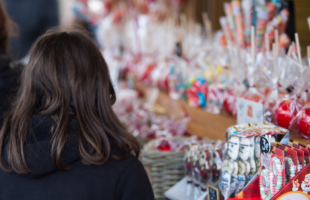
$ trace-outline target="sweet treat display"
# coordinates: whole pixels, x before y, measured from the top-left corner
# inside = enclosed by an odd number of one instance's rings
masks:
[[[116,1],[105,1],[104,6],[104,15],[92,13],[92,25],[96,26],[95,36],[109,67],[114,89],[117,90],[117,100],[113,106],[115,113],[131,134],[138,138],[142,138],[148,141],[142,150],[147,151],[149,145],[153,145],[145,162],[151,157],[157,165],[164,153],[182,152],[185,160],[175,159],[181,162],[181,174],[185,173],[186,188],[182,189],[188,198],[198,199],[207,194],[209,185],[219,189],[218,196],[227,199],[246,196],[251,196],[251,189],[256,192],[255,197],[265,200],[272,200],[290,185],[295,192],[300,186],[306,191],[301,182],[296,182],[299,172],[306,170],[310,159],[310,146],[294,142],[289,142],[289,134],[298,133],[302,138],[310,139],[310,115],[309,98],[310,48],[308,58],[309,64],[301,58],[298,34],[295,36],[296,44],[291,42],[285,31],[289,17],[289,10],[278,1],[253,0],[233,0],[223,4],[225,15],[219,19],[222,30],[214,33],[207,13],[203,13],[203,27],[184,14],[178,13],[184,5],[191,2],[183,0],[161,0],[143,1],[139,0],[120,3]],[[239,124],[228,128],[225,134],[225,143],[220,141],[190,137],[179,140],[177,138],[196,134],[190,132],[186,127],[194,127],[205,132],[199,136],[206,136],[214,130],[198,126],[205,120],[209,127],[214,125],[199,114],[193,118],[193,123],[188,124],[191,118],[185,116],[189,113],[210,113],[234,120],[240,106],[236,104],[239,97],[263,105],[262,114],[265,121],[258,123]],[[167,116],[173,108],[166,102],[171,100],[174,104],[181,105],[178,111],[183,113],[182,117]],[[155,92],[148,97],[141,98],[141,92],[130,89],[136,86],[148,88],[142,93]],[[167,104],[166,108],[154,105],[160,94],[166,96],[159,99],[162,105]],[[159,171],[151,166],[153,175],[157,177]],[[168,182],[162,177],[154,180],[158,186],[157,181]],[[169,6],[177,4],[177,8],[172,12]],[[252,107],[247,114],[252,117]],[[121,86],[125,83],[129,86],[125,89]],[[216,116],[210,114],[210,119]],[[156,153],[162,153],[158,158]]]
[[[260,162],[255,162],[260,160],[261,149],[261,145],[260,138],[268,138],[269,142],[275,142],[276,137],[283,137],[287,134],[287,130],[276,126],[267,122],[262,123],[264,124],[245,124],[233,126],[227,129],[227,137],[229,138],[227,142],[227,155],[223,162],[222,173],[222,177],[220,183],[220,189],[222,194],[224,198],[228,198],[233,197],[238,195],[248,183],[250,183],[257,172],[260,168]],[[264,187],[268,186],[266,182],[263,177],[260,180],[265,183]],[[267,170],[270,174],[270,169],[268,168],[262,173],[267,173]],[[267,198],[271,194],[265,194],[265,189],[262,189]],[[276,189],[280,185],[275,185],[274,194],[277,190]],[[271,186],[275,183],[273,178]],[[264,148],[270,149],[269,145]],[[278,164],[278,159],[274,161]],[[283,173],[279,169],[278,173]],[[270,179],[273,177],[269,177]]]
[[[219,173],[222,167],[223,143],[219,141],[205,140],[196,140],[194,139],[186,145],[186,151],[184,159],[184,163],[186,175],[186,179],[187,185],[186,192],[187,196],[191,196],[195,199],[199,198],[202,194],[206,193],[207,189],[207,183],[211,183],[217,187],[219,178]]]

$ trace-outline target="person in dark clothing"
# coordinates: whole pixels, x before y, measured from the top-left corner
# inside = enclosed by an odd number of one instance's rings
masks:
[[[29,63],[24,67],[21,79],[21,86],[0,132],[0,181],[0,200],[88,200],[154,200],[154,195],[146,173],[141,163],[137,158],[140,152],[139,143],[123,126],[118,119],[112,109],[116,96],[110,80],[108,68],[98,48],[87,34],[76,30],[50,30],[36,41],[29,54]]]
[[[9,41],[9,30],[12,24],[3,6],[0,1],[0,127],[2,126],[4,115],[10,106],[10,102],[16,93],[18,85],[20,73],[20,68],[21,66],[17,63],[12,61],[8,53],[9,49],[8,45]]]
[[[19,26],[18,31],[18,37],[12,37],[10,40],[10,53],[14,59],[20,59],[25,57],[35,40],[48,29],[55,26],[59,25],[59,16],[58,1],[56,0],[2,0],[7,11],[12,20]]]

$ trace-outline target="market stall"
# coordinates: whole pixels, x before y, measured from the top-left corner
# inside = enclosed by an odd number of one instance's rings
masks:
[[[136,1],[122,2],[105,1],[100,10],[85,6],[92,13],[90,23],[104,57],[110,68],[110,73],[114,86],[118,91],[118,102],[114,107],[116,113],[132,134],[138,138],[142,148],[141,160],[147,171],[157,199],[167,198],[173,200],[208,199],[236,199],[240,198],[275,199],[280,197],[284,199],[310,198],[297,190],[308,191],[310,167],[309,163],[310,141],[309,75],[310,69],[310,46],[306,58],[302,57],[298,33],[295,34],[295,42],[291,41],[285,32],[290,15],[285,5],[277,1],[233,0],[222,5],[226,15],[219,19],[222,30],[215,32],[207,13],[202,13],[203,27],[180,12],[188,1]]]

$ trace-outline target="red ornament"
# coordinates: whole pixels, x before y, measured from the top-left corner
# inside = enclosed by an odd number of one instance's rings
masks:
[[[297,127],[300,135],[304,138],[310,139],[310,108],[306,108],[302,110],[300,114],[301,114],[299,119],[297,121]]]
[[[291,121],[297,114],[298,112],[302,107],[301,105],[294,100],[283,100],[279,105],[275,112],[275,118],[277,125],[278,125],[284,128],[289,128]]]
[[[171,149],[168,141],[164,140],[163,139],[157,148],[162,151],[170,151]]]
[[[236,115],[236,98],[231,91],[227,91],[226,95],[223,102],[223,108],[228,114],[232,115]]]

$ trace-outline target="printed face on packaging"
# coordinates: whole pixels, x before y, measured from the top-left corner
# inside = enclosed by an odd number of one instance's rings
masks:
[[[236,160],[238,157],[239,149],[240,141],[238,137],[232,137],[229,139],[228,146],[228,155],[231,159]]]
[[[239,153],[239,157],[243,160],[247,160],[249,159],[252,148],[251,148],[252,146],[250,138],[241,138],[240,142]]]
[[[259,136],[255,138],[255,158],[260,158],[260,137]]]
[[[222,176],[221,182],[223,189],[224,190],[229,189],[231,180],[231,177],[229,173],[228,172],[224,172]]]

